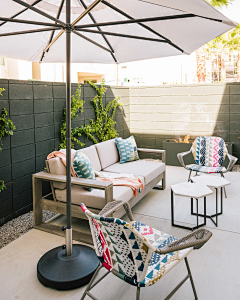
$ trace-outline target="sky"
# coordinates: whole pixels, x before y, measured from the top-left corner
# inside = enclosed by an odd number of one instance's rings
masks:
[[[234,0],[232,4],[231,4],[227,7],[222,8],[220,11],[229,18],[236,22],[240,23],[240,0]]]

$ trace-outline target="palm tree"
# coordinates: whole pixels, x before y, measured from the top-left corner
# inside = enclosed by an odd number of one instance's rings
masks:
[[[228,46],[230,51],[234,51],[232,50],[238,51],[237,68],[237,82],[240,82],[240,24],[238,24],[236,28],[229,32],[231,39]]]
[[[230,38],[228,33],[223,34],[223,35],[216,38],[208,43],[207,42],[206,49],[206,50],[210,55],[217,52],[217,61],[220,61],[221,71],[221,75],[218,81],[225,82],[226,78],[226,72],[224,56],[224,52],[227,47],[228,49],[228,43],[230,42]]]
[[[204,44],[203,46],[199,48],[196,52],[197,68],[197,74],[198,82],[205,82],[206,76],[206,48]],[[212,6],[217,7],[219,8],[223,6],[227,6],[235,0],[207,0]]]
[[[217,51],[217,56],[219,59],[221,67],[221,81],[224,82],[226,81],[226,70],[225,65],[224,54],[226,49],[230,51],[237,50],[239,54],[240,52],[240,48],[239,50],[240,42],[240,25],[237,26],[237,27],[230,31],[216,38],[207,44],[207,52],[211,54],[212,53],[216,53]],[[238,64],[240,68],[240,55],[238,55]],[[240,73],[240,70],[238,70],[238,72]],[[240,74],[237,76],[240,77]]]

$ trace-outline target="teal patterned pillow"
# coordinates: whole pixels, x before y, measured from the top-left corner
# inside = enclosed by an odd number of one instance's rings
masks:
[[[133,136],[130,137],[126,139],[119,138],[115,138],[116,146],[117,146],[120,157],[120,164],[136,160],[140,159],[139,158],[137,150],[137,146],[135,140]]]
[[[92,179],[94,180],[95,178],[95,173],[93,168],[86,154],[85,154],[79,150],[78,150],[73,161],[73,167],[76,174],[79,178]],[[85,188],[90,191],[93,189],[89,188]]]

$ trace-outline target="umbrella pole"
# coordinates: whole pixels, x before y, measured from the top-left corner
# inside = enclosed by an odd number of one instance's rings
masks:
[[[67,173],[67,226],[62,228],[66,231],[66,245],[54,248],[43,255],[40,259],[37,266],[37,275],[40,282],[45,286],[60,290],[68,290],[80,287],[89,283],[99,264],[99,261],[95,253],[94,249],[85,245],[77,244],[72,245],[71,202],[71,23],[71,0],[66,0],[66,21],[67,25],[66,32],[66,139]]]
[[[71,213],[71,31],[70,27],[66,28],[66,145],[67,175],[67,217],[66,240],[66,252],[67,256],[72,256],[72,236]],[[66,0],[66,22],[68,26],[71,24],[71,0]]]

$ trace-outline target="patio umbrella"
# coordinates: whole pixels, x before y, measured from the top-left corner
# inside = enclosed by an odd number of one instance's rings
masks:
[[[71,117],[70,113],[71,105],[71,81],[70,74],[71,62],[92,63],[119,63],[184,54],[189,54],[207,42],[233,28],[237,25],[216,10],[203,0],[89,0],[0,0],[0,55],[11,58],[40,62],[66,62],[67,155],[67,215],[66,238],[66,251],[60,247],[51,250],[42,257],[38,264],[38,276],[41,282],[48,286],[60,289],[68,289],[78,287],[89,281],[97,266],[98,262],[91,248],[72,244],[71,207]],[[88,263],[83,264],[87,259]]]

